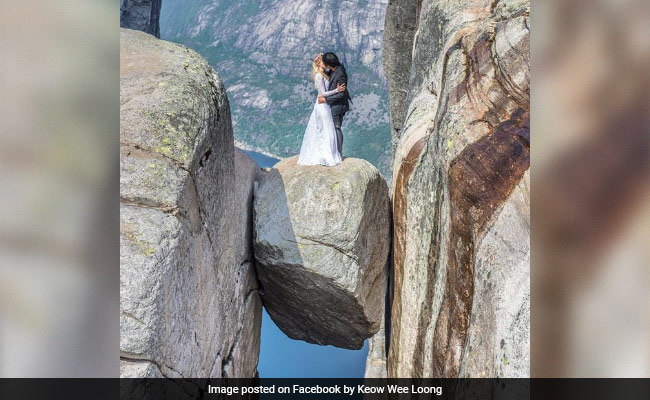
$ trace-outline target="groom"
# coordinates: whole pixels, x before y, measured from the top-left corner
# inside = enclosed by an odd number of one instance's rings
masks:
[[[327,97],[319,96],[317,102],[322,103],[327,102],[330,106],[337,135],[337,141],[339,154],[343,155],[342,150],[343,137],[341,128],[344,115],[349,109],[348,99],[351,99],[346,86],[346,90]],[[328,90],[336,88],[338,84],[347,85],[347,74],[345,68],[340,62],[337,56],[333,52],[328,52],[322,55],[322,61],[325,67],[330,70],[330,77]]]

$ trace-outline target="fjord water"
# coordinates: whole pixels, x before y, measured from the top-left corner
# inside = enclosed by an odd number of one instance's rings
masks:
[[[255,151],[243,150],[262,168],[266,168],[271,167],[280,160],[269,156]]]

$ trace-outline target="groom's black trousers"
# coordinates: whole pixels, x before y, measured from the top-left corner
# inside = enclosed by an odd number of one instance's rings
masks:
[[[337,135],[337,139],[338,151],[341,156],[343,156],[342,152],[343,136],[341,128],[343,120],[345,113],[341,113],[343,114],[332,115],[335,128]]]

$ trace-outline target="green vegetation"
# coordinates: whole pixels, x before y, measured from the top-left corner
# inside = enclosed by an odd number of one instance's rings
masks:
[[[181,43],[199,52],[219,74],[227,88],[236,140],[265,150],[282,158],[299,153],[304,131],[317,95],[310,80],[310,61],[302,55],[287,55],[287,64],[298,65],[304,62],[304,72],[295,73],[281,65],[273,65],[272,61],[277,55],[243,50],[236,47],[238,26],[250,23],[264,6],[260,1],[249,0],[238,2],[189,2],[169,0],[163,7],[161,18],[161,34],[163,39]],[[390,176],[390,129],[388,119],[388,98],[386,86],[382,78],[355,59],[346,63],[349,79],[349,88],[355,102],[352,107],[362,107],[356,115],[351,112],[347,114],[343,124],[344,140],[344,155],[366,159],[378,168],[385,177]],[[226,35],[214,38],[211,29],[203,29],[192,38],[192,29],[207,15],[225,15],[224,19],[231,28]],[[365,95],[373,95],[379,102],[374,106],[361,104]],[[206,6],[217,7],[208,13],[202,13]]]

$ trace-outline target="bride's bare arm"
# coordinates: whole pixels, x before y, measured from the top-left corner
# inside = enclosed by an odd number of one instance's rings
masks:
[[[331,105],[338,101],[347,97],[347,95],[345,92],[347,87],[346,84],[346,79],[345,77],[341,77],[337,79],[337,89],[336,93],[326,98],[327,103]],[[338,90],[339,86],[342,86],[342,90]]]
[[[328,91],[326,91],[325,82],[324,78],[322,75],[318,74],[315,77],[315,82],[317,90],[318,90],[319,96],[326,97],[333,95],[339,92],[341,90],[337,89],[339,88]]]

